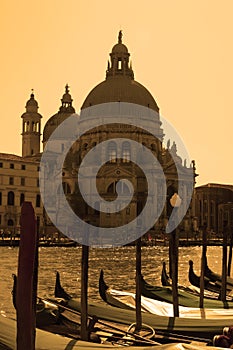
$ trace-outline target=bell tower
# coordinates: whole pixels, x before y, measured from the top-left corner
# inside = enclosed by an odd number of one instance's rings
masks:
[[[30,98],[26,104],[25,109],[26,107],[26,112],[21,116],[22,120],[22,157],[32,156],[36,154],[40,153],[40,147],[41,125],[41,120],[42,116],[38,112],[38,104],[34,97],[33,89]]]

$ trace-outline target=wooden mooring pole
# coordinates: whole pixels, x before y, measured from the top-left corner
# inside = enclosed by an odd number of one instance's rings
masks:
[[[82,248],[81,269],[81,339],[86,341],[89,340],[88,325],[88,273],[88,266],[89,250],[89,246],[83,245],[82,244]]]
[[[206,223],[203,227],[202,236],[202,249],[201,266],[200,285],[200,297],[199,306],[200,308],[204,308],[204,276],[206,264],[207,258],[206,260],[207,244],[207,233],[206,229],[207,229]]]
[[[136,330],[138,331],[141,329],[142,325],[141,303],[141,238],[138,238],[136,242]]]
[[[169,242],[170,246],[170,250],[171,254],[170,253],[171,265],[170,263],[171,269],[172,287],[173,305],[173,309],[174,317],[179,317],[179,309],[178,290],[178,239],[176,229],[170,233],[170,238]]]
[[[18,272],[16,294],[16,304],[17,326],[17,350],[35,350],[36,317],[36,304],[37,276],[37,263],[35,263],[35,259],[37,256],[37,238],[35,214],[31,202],[24,202],[22,206],[20,223],[21,227],[19,252],[18,261]]]
[[[222,278],[221,293],[221,299],[224,303],[226,300],[226,292],[227,274],[227,227],[225,223],[224,222],[223,239],[222,256]]]
[[[232,256],[233,238],[233,227],[230,232],[230,241],[229,252],[228,261],[227,274],[230,278],[231,272]]]

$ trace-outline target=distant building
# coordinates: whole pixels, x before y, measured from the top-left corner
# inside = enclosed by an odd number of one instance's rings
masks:
[[[223,230],[226,228],[229,230],[233,230],[233,185],[227,185],[210,183],[208,184],[196,187],[194,193],[195,216],[197,217],[199,229],[206,224],[208,231],[218,234],[222,234]]]
[[[43,225],[43,207],[41,202],[39,186],[39,180],[38,175],[39,171],[40,151],[40,134],[41,120],[42,116],[38,112],[38,105],[34,98],[33,92],[26,104],[26,111],[22,116],[22,157],[10,154],[0,153],[0,229],[6,233],[12,234],[19,233],[21,209],[21,204],[25,201],[31,201],[34,208],[37,221],[38,228],[41,232]]]

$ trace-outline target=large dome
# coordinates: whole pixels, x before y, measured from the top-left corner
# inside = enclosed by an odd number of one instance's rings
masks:
[[[125,102],[132,103],[148,107],[159,113],[159,108],[150,92],[141,84],[134,80],[134,75],[129,59],[130,55],[126,46],[122,42],[122,33],[120,30],[117,44],[113,46],[110,56],[111,62],[108,62],[108,65],[106,73],[106,80],[97,85],[87,96],[81,108],[82,109],[95,105],[112,102]]]
[[[81,108],[86,108],[95,105],[103,103],[112,102],[125,102],[137,104],[148,107],[159,113],[159,108],[156,103],[153,97],[147,89],[142,85],[136,81],[127,77],[121,76],[123,77],[117,76],[119,77],[111,78],[107,79],[96,86],[88,95],[83,104]]]

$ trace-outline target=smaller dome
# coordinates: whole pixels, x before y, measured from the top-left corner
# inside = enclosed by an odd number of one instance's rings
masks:
[[[35,101],[34,96],[33,92],[30,96],[30,98],[27,102],[26,104],[26,108],[31,106],[32,107],[33,106],[38,108],[38,104],[36,100]]]
[[[112,49],[112,53],[116,54],[117,53],[122,53],[120,54],[124,53],[128,53],[128,50],[126,46],[125,45],[121,43],[118,43],[114,45]]]

